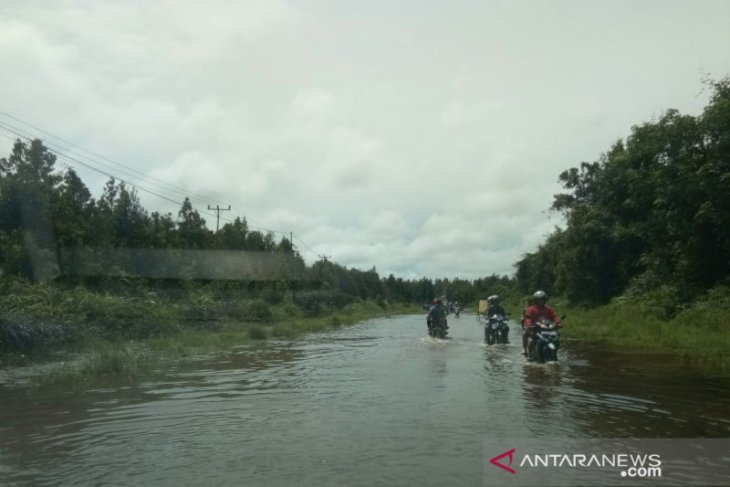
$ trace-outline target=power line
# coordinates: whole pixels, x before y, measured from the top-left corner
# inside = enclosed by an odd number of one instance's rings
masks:
[[[93,164],[78,157],[74,157],[67,154],[61,150],[54,148],[54,153],[59,160],[65,165],[65,161],[72,165],[80,165],[90,170],[120,181],[132,187],[174,204],[178,206],[182,206],[182,202],[178,201],[156,191],[94,166]],[[288,232],[276,230],[254,225],[248,227],[255,230],[262,230],[271,233],[276,233],[285,235],[289,235],[291,244],[294,245],[294,239],[298,240],[312,255],[319,257],[326,260],[332,257],[330,256],[320,255],[308,245],[297,235],[292,232]],[[0,122],[0,128],[16,136],[12,137],[4,133],[0,133],[2,135],[10,140],[15,141],[17,136],[30,142],[36,137],[27,131],[7,123]],[[211,208],[209,204],[207,209],[216,211],[215,215],[202,210],[197,210],[202,214],[212,217],[216,217],[217,222],[216,227],[216,233],[219,229],[219,218],[230,223],[234,223],[234,220],[221,216],[219,212],[230,210],[232,206],[228,205],[228,210],[221,208],[217,204],[216,208]],[[251,220],[246,217],[243,217],[247,222]]]
[[[219,229],[219,225],[220,215],[221,211],[230,211],[231,209],[230,204],[226,210],[226,208],[222,208],[218,205],[217,204],[215,208],[213,208],[212,209],[210,205],[208,205],[208,210],[212,210],[216,211],[216,231],[217,233]]]
[[[187,191],[183,188],[163,182],[161,183],[175,189],[157,188],[151,189],[127,178],[123,178],[107,170],[98,168],[96,164],[108,168],[112,166],[102,162],[77,155],[73,156],[66,153],[66,147],[60,147],[55,143],[47,141],[43,144],[49,146],[58,158],[70,161],[72,165],[80,165],[90,170],[115,179],[137,189],[179,206],[183,203],[164,193],[176,193],[189,198],[189,193],[194,195],[197,193]],[[31,141],[37,137],[27,130],[16,126],[5,121],[0,121],[0,128],[18,137]],[[69,145],[74,145],[61,138],[49,133],[0,110],[0,113],[8,117],[54,138],[63,141]],[[244,217],[247,221],[252,221],[255,225],[248,225],[251,229],[286,235],[291,234],[289,232],[267,228],[257,224],[249,218]],[[217,219],[217,228],[220,219],[230,223],[235,221],[221,216],[219,210],[216,215],[201,210],[197,210],[201,213]],[[103,157],[81,148],[81,150],[94,156],[123,167],[129,167]],[[158,180],[132,168],[128,169],[154,181]],[[135,176],[127,171],[116,169],[114,170],[138,179],[144,178]],[[8,139],[16,140],[12,137],[2,134]],[[216,201],[211,199],[205,199],[205,201]]]
[[[311,254],[315,256],[319,256],[319,254],[315,251],[301,239],[298,235],[294,234],[294,238],[300,242],[303,246],[311,252]]]
[[[182,202],[175,200],[135,183],[133,183],[127,180],[95,167],[87,163],[62,153],[56,153],[56,157],[64,159],[71,162],[73,164],[78,164],[91,170],[112,178],[116,179],[130,186],[180,206],[182,206]],[[32,139],[19,133],[11,131],[0,122],[0,128],[10,132],[19,137],[27,139],[29,141]],[[198,212],[213,217],[213,214],[201,210]]]
[[[6,130],[29,140],[38,137],[26,130],[5,122],[0,122],[0,126]],[[188,193],[174,189],[163,188],[155,188],[155,192],[166,192],[169,197],[180,197],[178,196],[189,197]],[[111,168],[112,166],[95,160],[91,160],[75,154],[74,160],[80,161],[83,159],[87,167],[99,165],[106,168]],[[66,152],[66,148],[59,146],[52,142],[45,141],[44,144],[56,154],[62,154],[67,157],[71,157]],[[143,179],[126,171],[113,168],[114,170],[122,173],[137,179]],[[214,200],[206,199],[202,199],[193,197],[192,199],[202,204],[203,202],[207,203]],[[117,179],[123,179],[115,174],[104,172],[104,174],[108,174]],[[136,184],[127,179],[125,181],[129,184]]]
[[[146,186],[142,186],[130,180],[104,170],[100,170],[93,165],[97,164],[107,168],[113,167],[102,162],[77,155],[73,158],[64,152],[68,149],[51,142],[46,141],[43,143],[55,152],[63,155],[90,169],[117,179],[168,201],[176,196],[171,197],[169,193],[176,193],[181,196],[206,204],[210,201],[217,203],[213,199],[198,195],[192,198],[188,195],[196,195],[196,193],[149,176],[137,170],[94,153],[82,148],[78,149],[94,156],[131,170],[142,175],[142,177],[134,175],[127,171],[113,168],[117,171],[137,179],[150,179],[154,181],[159,181],[170,188],[155,188],[153,192]],[[29,131],[6,122],[0,122],[0,127],[14,134],[30,140],[37,137]],[[60,140],[74,148],[74,144],[48,132],[0,110],[0,114],[4,115],[53,138]],[[286,235],[290,232],[267,228],[248,217],[247,220],[253,223],[250,228],[261,231]],[[223,217],[219,218],[232,224],[233,221]],[[212,217],[210,213],[201,212]],[[152,182],[153,186],[159,184]],[[175,203],[180,204],[176,199]],[[168,193],[164,195],[159,193]]]
[[[169,187],[178,192],[182,191],[187,196],[193,196],[208,201],[216,203],[221,203],[214,199],[188,190],[147,174],[134,168],[88,150],[72,143],[59,136],[53,134],[29,123],[4,111],[0,110],[0,114],[46,135],[52,138],[62,142],[67,145],[72,149],[76,149],[97,158],[127,170],[123,172],[131,176],[143,179],[147,179],[161,185]],[[96,163],[109,167],[109,165],[95,160]],[[138,174],[140,176],[134,176],[127,171]]]

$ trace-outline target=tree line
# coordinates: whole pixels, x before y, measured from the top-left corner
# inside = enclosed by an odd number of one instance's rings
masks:
[[[686,303],[711,288],[728,284],[730,275],[730,77],[719,81],[706,81],[711,93],[709,103],[699,116],[683,115],[676,110],[669,110],[657,120],[634,126],[626,140],[619,140],[596,161],[583,163],[562,172],[558,178],[565,192],[555,195],[551,208],[565,217],[565,228],[557,228],[536,251],[525,255],[516,264],[517,285],[523,292],[539,288],[549,289],[575,303],[592,306],[602,304],[620,296],[631,297],[660,294],[667,303]]]
[[[239,267],[248,263],[235,258],[238,252],[258,256],[280,256],[284,259],[254,259],[252,265],[262,261],[268,268],[260,272],[224,278],[238,281],[229,284],[268,294],[295,291],[302,301],[328,299],[332,305],[341,305],[356,299],[387,299],[403,302],[429,302],[434,296],[444,295],[472,303],[494,292],[509,293],[514,287],[514,278],[494,275],[472,281],[460,279],[402,279],[391,275],[382,279],[374,267],[369,270],[350,269],[324,258],[308,266],[289,238],[276,239],[274,234],[249,228],[246,218],[238,218],[221,226],[217,232],[207,228],[205,220],[193,206],[189,198],[185,198],[177,214],[147,211],[142,205],[135,189],[111,177],[96,199],[73,168],[58,169],[56,155],[39,139],[14,142],[10,156],[0,159],[0,271],[4,277],[17,276],[31,281],[50,280],[69,286],[83,285],[91,289],[108,289],[122,278],[141,277],[150,286],[160,286],[160,281],[211,281],[210,268],[218,265]],[[271,265],[279,266],[278,272],[272,273]]]

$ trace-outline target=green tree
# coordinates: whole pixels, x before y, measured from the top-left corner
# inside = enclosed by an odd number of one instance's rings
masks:
[[[55,266],[55,252],[52,222],[52,210],[51,203],[61,181],[61,176],[55,173],[56,156],[49,151],[39,139],[27,143],[17,140],[9,157],[0,159],[0,229],[3,246],[2,266],[7,273],[19,273],[27,277],[34,278],[48,272],[53,273],[49,266]]]
[[[246,249],[246,240],[248,232],[248,225],[246,219],[238,217],[231,223],[226,223],[216,234],[216,242],[218,247],[220,248],[232,250],[242,250]]]
[[[205,221],[193,207],[188,197],[186,197],[178,214],[178,230],[181,242],[186,248],[196,248],[201,249],[206,248],[211,238],[211,233],[206,226]]]
[[[574,301],[589,304],[601,303],[628,290],[633,292],[650,290],[660,284],[671,285],[685,295],[695,293],[721,282],[730,275],[730,228],[728,184],[730,180],[729,156],[730,138],[730,83],[726,80],[710,83],[713,93],[709,104],[700,117],[681,115],[677,110],[668,110],[659,120],[635,126],[625,142],[619,141],[596,162],[582,164],[561,173],[559,179],[566,191],[555,196],[551,209],[564,213],[567,228],[554,234],[533,254],[527,254],[516,264],[518,283],[524,288],[538,284],[551,284]]]

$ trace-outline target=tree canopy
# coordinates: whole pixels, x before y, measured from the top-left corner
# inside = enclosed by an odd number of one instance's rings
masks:
[[[98,198],[94,197],[73,168],[56,168],[56,157],[39,139],[26,142],[17,140],[9,157],[0,159],[0,272],[4,275],[17,275],[32,279],[60,278],[82,284],[90,269],[100,275],[120,275],[119,266],[124,268],[123,273],[134,274],[147,259],[164,254],[165,260],[146,264],[157,273],[166,274],[168,267],[180,263],[180,279],[203,275],[197,267],[211,265],[210,259],[191,260],[196,251],[261,253],[268,255],[287,255],[290,259],[254,259],[250,262],[232,258],[230,253],[213,263],[223,265],[278,266],[282,269],[268,269],[268,275],[289,276],[288,286],[303,291],[315,289],[337,294],[336,305],[355,299],[389,299],[398,301],[429,302],[437,295],[446,295],[466,301],[474,301],[498,289],[507,289],[512,279],[495,276],[475,281],[421,278],[410,281],[395,277],[381,278],[374,267],[368,270],[350,269],[323,258],[308,267],[291,241],[285,237],[277,241],[273,233],[264,233],[250,228],[245,217],[238,217],[222,226],[217,232],[212,232],[189,198],[184,199],[177,214],[149,212],[143,207],[135,188],[113,178],[107,181]],[[89,262],[89,256],[98,256],[95,262]],[[278,290],[282,283],[271,283]],[[77,272],[82,266],[87,273]]]
[[[730,79],[709,83],[712,93],[709,104],[699,116],[682,115],[676,110],[669,110],[657,120],[633,127],[626,140],[620,140],[596,161],[565,170],[558,176],[565,192],[555,195],[551,210],[563,213],[566,222],[565,229],[556,229],[536,251],[525,255],[516,265],[516,276],[521,289],[547,288],[581,304],[601,304],[623,293],[640,293],[662,286],[671,286],[677,296],[690,296],[727,280],[730,273]]]

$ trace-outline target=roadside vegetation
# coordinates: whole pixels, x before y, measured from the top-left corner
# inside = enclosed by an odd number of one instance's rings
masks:
[[[301,291],[297,294],[272,292],[269,286],[254,291],[231,283],[185,284],[189,289],[172,291],[168,282],[163,292],[137,279],[116,283],[115,293],[93,291],[81,286],[65,288],[57,283],[32,283],[19,279],[3,280],[0,290],[0,347],[1,357],[8,361],[46,356],[60,349],[72,351],[98,348],[107,351],[106,344],[146,341],[150,349],[163,350],[221,347],[274,337],[290,338],[305,332],[317,331],[378,316],[411,312],[420,309],[413,304],[393,302],[383,298],[366,300],[332,291]]]
[[[223,349],[248,341],[290,337],[383,315],[420,310],[437,295],[445,294],[469,302],[497,287],[509,287],[511,278],[493,275],[478,281],[381,278],[374,267],[368,270],[348,268],[323,258],[307,266],[289,234],[278,234],[250,227],[245,217],[235,217],[213,232],[186,196],[177,215],[146,211],[133,187],[111,177],[96,199],[73,169],[73,159],[54,153],[39,140],[17,140],[8,157],[0,159],[0,366],[62,360],[64,354],[79,353],[84,357],[74,362],[72,373],[83,376],[96,372],[123,376],[153,366],[161,355],[183,356],[200,350]],[[66,367],[58,377],[72,375]]]
[[[730,370],[730,338],[725,311],[730,303],[730,132],[730,77],[720,81],[707,81],[706,86],[711,92],[710,103],[699,116],[682,115],[676,110],[669,110],[657,120],[634,126],[628,138],[618,141],[595,162],[584,162],[559,174],[565,192],[555,196],[551,210],[562,213],[566,222],[564,228],[557,228],[535,252],[527,254],[516,264],[517,285],[522,293],[542,288],[565,299],[569,307],[559,306],[558,313],[568,312],[570,319],[564,333],[621,347],[670,351],[692,363]]]
[[[625,297],[620,297],[605,305],[591,308],[574,307],[564,303],[557,304],[559,313],[568,315],[564,330],[564,337],[577,338],[584,342],[625,352],[640,351],[671,353],[677,362],[702,369],[711,374],[727,375],[730,371],[730,331],[727,326],[727,320],[722,310],[730,304],[730,290],[727,286],[713,289],[682,309],[672,313],[671,317],[664,316],[665,310],[650,299],[633,300]]]
[[[14,313],[3,325],[3,353],[0,358],[7,365],[43,365],[30,378],[32,383],[40,385],[79,384],[110,376],[117,380],[134,379],[157,370],[167,370],[172,364],[220,353],[228,353],[238,347],[250,345],[270,339],[292,339],[307,333],[323,331],[373,318],[415,312],[417,307],[404,303],[392,303],[386,300],[355,300],[337,309],[324,306],[315,314],[305,313],[289,298],[272,306],[259,299],[241,300],[227,307],[225,312],[211,305],[206,316],[201,313],[200,303],[213,303],[211,296],[202,291],[195,291],[195,296],[185,301],[159,299],[149,295],[143,300],[117,296],[95,296],[87,291],[77,289],[59,305],[30,305],[20,319]],[[123,310],[133,307],[132,317]],[[38,313],[33,319],[27,311]],[[42,286],[45,292],[50,286]]]

